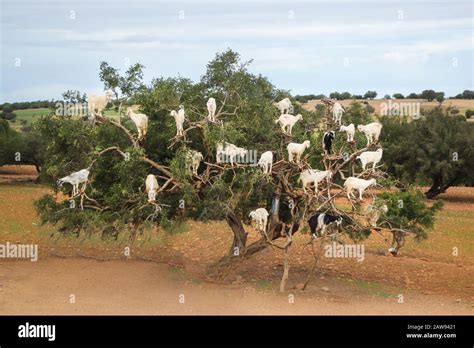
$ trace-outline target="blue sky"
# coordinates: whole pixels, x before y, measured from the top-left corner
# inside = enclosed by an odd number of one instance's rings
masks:
[[[333,91],[348,91],[354,94],[362,94],[369,90],[376,90],[380,95],[415,92],[430,88],[454,95],[465,89],[473,89],[473,1],[282,1],[212,1],[90,0],[68,1],[1,0],[1,69],[0,102],[60,98],[62,91],[76,89],[89,94],[101,91],[102,86],[98,76],[99,62],[103,60],[124,71],[129,63],[140,62],[146,66],[145,80],[150,81],[153,77],[179,75],[196,80],[203,74],[206,64],[216,53],[229,47],[239,52],[244,59],[254,59],[251,70],[266,76],[279,88],[291,90],[293,94],[328,94]]]

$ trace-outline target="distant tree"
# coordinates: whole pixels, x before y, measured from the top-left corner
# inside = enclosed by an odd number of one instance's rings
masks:
[[[0,165],[11,164],[19,164],[16,160],[16,154],[22,150],[23,144],[21,134],[10,127],[10,123],[4,119],[0,119]]]
[[[404,99],[404,95],[400,93],[395,93],[394,95],[393,93],[393,98],[398,99]]]
[[[364,94],[364,98],[367,99],[373,99],[377,96],[377,92],[373,91],[368,91]]]
[[[436,98],[436,100],[439,104],[440,107],[441,105],[445,99],[445,93],[443,92],[436,92],[435,100]]]
[[[342,100],[351,99],[352,96],[351,95],[349,92],[343,92],[342,94],[341,92],[340,99]]]
[[[359,100],[363,99],[363,96],[361,95],[352,95],[352,98],[355,99]]]
[[[334,92],[330,93],[329,97],[332,99],[341,100],[342,98],[340,93],[338,92]]]
[[[464,90],[462,94],[462,98],[465,99],[474,99],[474,90]]]
[[[0,119],[3,119],[9,121],[14,121],[17,115],[13,112],[3,111],[0,114]]]
[[[411,93],[406,97],[409,99],[421,99],[421,95],[416,93]]]
[[[433,90],[424,90],[421,94],[421,98],[425,99],[429,101],[433,101],[436,98],[437,94],[438,93]]]
[[[384,99],[391,99],[391,96],[389,94],[385,94],[384,97]]]
[[[432,198],[445,191],[450,187],[456,185],[474,185],[474,160],[474,124],[467,122],[464,117],[454,116],[447,117],[440,107],[425,111],[425,117],[409,122],[405,118],[385,117],[381,119],[384,131],[381,135],[381,142],[384,147],[384,160],[389,173],[404,183],[414,183],[423,184],[430,183],[431,187],[425,194],[427,198]]]

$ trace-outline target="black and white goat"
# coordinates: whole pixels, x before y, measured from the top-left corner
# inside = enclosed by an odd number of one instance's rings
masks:
[[[333,131],[328,131],[324,133],[323,140],[323,146],[324,154],[329,155],[331,154],[331,151],[332,143],[335,138],[335,132]]]
[[[313,238],[317,238],[319,236],[324,236],[329,225],[336,223],[337,226],[340,226],[342,222],[342,217],[333,215],[326,213],[321,213],[317,212],[309,218],[308,222]]]

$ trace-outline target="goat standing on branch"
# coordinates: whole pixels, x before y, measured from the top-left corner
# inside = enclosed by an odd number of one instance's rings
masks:
[[[382,148],[377,149],[379,150],[373,151],[366,151],[357,156],[356,159],[360,159],[363,171],[364,169],[365,171],[367,164],[373,163],[372,169],[375,170],[376,165],[381,161],[383,150]]]
[[[309,218],[308,223],[309,224],[313,240],[314,238],[325,236],[326,230],[331,224],[336,223],[337,226],[340,226],[342,222],[342,217],[333,215],[326,213],[321,213],[317,212]]]
[[[59,179],[57,183],[60,188],[64,183],[68,183],[71,184],[73,189],[71,198],[72,197],[74,197],[79,194],[79,186],[81,183],[84,184],[82,190],[80,191],[84,191],[90,172],[89,169],[82,169],[82,170],[75,172],[74,172],[67,176]]]
[[[269,214],[267,210],[264,208],[259,208],[255,210],[250,212],[249,217],[251,217],[253,221],[255,221],[257,228],[257,230],[261,232],[265,235],[266,235],[266,228]]]
[[[289,143],[287,146],[288,155],[289,159],[289,162],[293,163],[294,161],[295,156],[296,158],[296,163],[300,164],[300,160],[302,155],[305,150],[306,149],[310,147],[310,142],[311,141],[307,140],[300,144],[298,143]]]
[[[335,102],[333,106],[332,107],[332,112],[333,120],[336,124],[341,125],[342,121],[342,115],[345,111],[341,104],[339,102]]]
[[[276,103],[275,104],[278,109],[279,109],[281,114],[285,114],[292,111],[293,109],[292,103],[291,102],[289,98],[285,98],[280,101]]]
[[[114,94],[112,90],[107,90],[105,94],[106,95],[90,95],[88,98],[87,107],[92,121],[95,122],[96,117],[99,116],[103,116],[102,113],[106,108],[109,103],[110,103],[112,99]]]
[[[262,154],[258,162],[258,164],[262,169],[264,174],[271,174],[272,170],[273,159],[273,155],[272,151],[267,151]]]
[[[170,114],[175,120],[175,122],[177,130],[176,137],[179,137],[184,135],[183,130],[183,126],[185,119],[185,113],[184,108],[181,104],[179,107],[179,109],[177,113],[175,110],[172,110]]]
[[[138,133],[138,140],[140,141],[145,138],[146,134],[147,134],[148,124],[148,116],[144,114],[139,113],[135,113],[131,107],[127,108],[127,113],[134,123],[137,129]]]
[[[354,140],[355,131],[355,127],[353,123],[351,123],[351,124],[347,126],[341,125],[340,130],[342,132],[346,132],[347,136],[347,142],[353,142]]]
[[[194,150],[189,150],[189,152],[187,154],[187,159],[188,163],[190,163],[191,170],[194,175],[198,175],[198,169],[200,164],[203,159],[203,157],[202,153]]]
[[[156,178],[154,174],[149,174],[146,179],[146,189],[145,191],[148,195],[148,202],[154,202],[156,201],[156,197],[159,186]]]
[[[314,188],[315,194],[317,194],[318,186],[318,184],[324,180],[325,179],[329,182],[332,176],[332,172],[329,170],[324,171],[308,169],[303,171],[302,171],[299,177],[298,181],[302,182],[303,191],[306,193],[306,186],[310,184],[314,184]]]
[[[351,200],[351,196],[355,198],[356,198],[352,192],[353,190],[357,190],[359,193],[359,198],[362,202],[363,198],[362,195],[365,190],[370,186],[375,186],[376,184],[376,179],[371,179],[367,180],[354,177],[350,177],[345,180],[344,184],[344,188],[346,189],[348,199]]]
[[[333,131],[327,131],[329,132],[325,132],[323,136],[323,146],[324,154],[326,155],[330,155],[331,153],[332,143],[335,138],[335,132]]]
[[[373,122],[366,125],[358,125],[357,129],[361,132],[364,133],[367,139],[367,146],[368,146],[374,143],[377,143],[381,132],[382,126],[381,124],[377,122]]]
[[[295,124],[300,120],[302,120],[302,116],[301,114],[297,114],[296,116],[289,114],[282,114],[276,121],[275,119],[275,124],[280,124],[282,132],[285,134],[290,135],[292,134],[292,129]]]
[[[215,122],[216,120],[215,115],[217,107],[215,98],[212,98],[212,97],[208,99],[206,106],[207,106],[208,114],[208,120],[211,122]]]

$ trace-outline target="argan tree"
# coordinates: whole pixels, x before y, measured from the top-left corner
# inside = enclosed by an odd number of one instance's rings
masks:
[[[330,118],[331,101],[325,101],[327,106],[317,112],[306,111],[293,99],[294,113],[304,116],[294,128],[291,136],[284,134],[275,122],[280,114],[274,102],[290,96],[288,92],[275,88],[266,77],[250,73],[247,68],[250,62],[242,62],[238,54],[230,50],[219,54],[207,65],[205,73],[197,83],[185,78],[156,78],[148,86],[142,83],[141,66],[136,65],[133,72],[127,71],[124,75],[102,62],[100,75],[105,88],[113,88],[122,106],[133,106],[149,117],[147,137],[139,142],[133,123],[124,116],[120,122],[98,116],[95,123],[51,116],[35,125],[47,142],[43,175],[57,191],[56,180],[77,170],[89,168],[91,174],[84,190],[76,197],[60,201],[53,193],[45,196],[36,203],[43,222],[58,223],[62,231],[75,232],[97,230],[103,233],[129,233],[132,244],[135,235],[148,226],[155,224],[167,229],[185,219],[208,220],[226,220],[234,237],[228,251],[213,269],[239,262],[270,246],[281,249],[284,255],[284,269],[280,289],[284,289],[288,276],[290,251],[294,234],[301,230],[310,214],[316,211],[329,212],[342,216],[344,220],[339,232],[348,234],[356,240],[368,236],[371,230],[364,222],[361,201],[349,201],[345,207],[336,205],[336,198],[346,195],[341,185],[346,176],[385,178],[382,169],[361,171],[356,162],[356,156],[369,148],[365,146],[365,137],[357,132],[354,143],[347,143],[344,136],[337,134],[332,155],[323,155],[321,145],[323,131],[339,129]],[[376,226],[377,230],[387,229],[394,234],[394,243],[399,243],[408,234],[417,234],[431,223],[436,209],[425,208],[422,198],[407,191],[406,196],[421,206],[415,213],[399,208],[391,210],[395,193],[385,193],[384,200],[390,207],[383,219],[387,226]],[[231,143],[257,154],[272,150],[274,156],[273,171],[266,176],[256,164],[259,157],[248,156],[236,164],[218,163],[216,156],[217,145],[223,142]],[[245,224],[249,222],[249,211],[263,206],[271,213],[267,229],[256,242],[248,244]],[[332,170],[332,178],[320,186],[318,195],[311,190],[305,193],[297,181],[301,171],[308,168]],[[361,103],[353,102],[345,111],[344,122],[357,124],[370,122],[371,118]],[[289,163],[286,147],[289,142],[301,143],[310,139],[311,145],[299,163]],[[144,182],[149,173],[156,175],[160,186],[156,202],[148,202]],[[186,113],[183,135],[178,137],[171,112],[182,105]],[[191,172],[187,154],[190,149],[201,152],[204,157],[196,175]],[[217,101],[216,122],[207,121],[206,102],[211,96]],[[66,195],[71,191],[68,186],[60,188]],[[404,226],[419,228],[408,232]],[[431,218],[422,220],[421,215]]]

